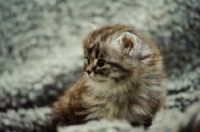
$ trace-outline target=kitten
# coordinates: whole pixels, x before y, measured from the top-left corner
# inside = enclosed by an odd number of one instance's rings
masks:
[[[53,118],[51,123],[52,127],[48,130],[56,131],[56,124],[64,124],[71,125],[84,123],[90,120],[97,120],[103,118],[111,121],[115,119],[125,119],[134,125],[135,124],[145,124],[150,125],[152,120],[156,113],[164,105],[164,88],[163,83],[165,79],[165,73],[163,69],[163,59],[161,53],[153,42],[137,32],[133,27],[119,24],[112,25],[106,25],[95,30],[88,34],[83,43],[85,59],[84,69],[85,75],[70,88],[65,93],[58,101],[54,103],[53,109]]]

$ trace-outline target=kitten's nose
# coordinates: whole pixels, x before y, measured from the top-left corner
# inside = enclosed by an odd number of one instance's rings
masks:
[[[86,73],[87,71],[88,75],[93,71],[87,70]]]

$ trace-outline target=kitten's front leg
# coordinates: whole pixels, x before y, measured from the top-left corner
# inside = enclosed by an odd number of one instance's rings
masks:
[[[64,119],[60,117],[56,116],[55,116],[52,114],[50,118],[50,119],[47,120],[44,126],[44,132],[57,132],[57,126],[62,126],[66,125],[66,121],[64,121]]]
[[[58,111],[61,113],[59,113],[60,115],[53,113],[50,117],[46,122],[44,128],[45,132],[57,132],[57,127],[59,126],[63,126],[76,125],[85,123],[86,122],[85,118],[89,115],[86,113],[84,115],[84,112],[75,112],[78,110],[74,110],[73,113],[68,112],[64,111],[66,112]],[[83,108],[78,108],[76,109],[80,110]]]

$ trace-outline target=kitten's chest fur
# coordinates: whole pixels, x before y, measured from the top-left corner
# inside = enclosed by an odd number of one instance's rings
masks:
[[[84,96],[83,99],[86,103],[87,102],[93,106],[95,106],[88,109],[91,113],[89,115],[88,113],[87,119],[92,118],[104,118],[109,120],[113,120],[115,118],[121,119],[126,118],[129,112],[127,106],[130,105],[128,106],[132,105],[130,101],[128,101],[129,99],[129,93],[127,92],[123,92],[119,93],[119,89],[121,88],[121,89],[126,87],[126,85],[120,85],[120,86],[116,84],[104,84],[102,87],[102,84],[97,84],[95,85],[91,83],[92,84],[88,86],[89,93],[93,93],[92,94],[88,96]],[[102,88],[103,86],[103,90]]]
[[[143,89],[134,90],[130,90],[131,88],[129,87],[134,87],[131,89],[135,89],[136,85],[131,85],[127,83],[123,83],[121,84],[112,82],[103,84],[95,84],[91,82],[89,79],[86,83],[87,87],[87,94],[83,94],[82,97],[83,101],[82,99],[83,104],[87,104],[88,108],[83,112],[77,113],[77,115],[86,114],[87,114],[85,120],[96,119],[98,119],[103,118],[108,120],[119,119],[125,119],[129,121],[130,122],[139,122],[143,123],[146,120],[151,119],[154,114],[151,104],[151,103],[146,102],[148,101],[155,102],[155,100],[152,101],[151,97],[148,96],[150,95],[145,95],[145,92],[141,90]],[[150,92],[149,90],[147,93]]]

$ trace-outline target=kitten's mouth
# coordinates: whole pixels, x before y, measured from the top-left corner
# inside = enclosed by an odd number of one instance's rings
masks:
[[[99,77],[95,76],[90,76],[89,74],[89,78],[94,81],[97,82],[102,82],[100,83],[104,82],[108,81],[105,79],[103,79]]]
[[[89,78],[93,80],[93,81],[100,82],[104,82],[108,81],[104,79],[100,79],[91,77]]]

